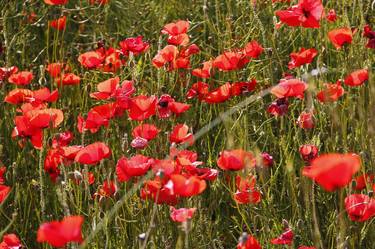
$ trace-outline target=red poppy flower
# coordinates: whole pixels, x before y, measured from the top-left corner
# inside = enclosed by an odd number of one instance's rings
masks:
[[[32,73],[33,72],[25,71],[20,71],[22,72],[15,73],[11,75],[8,79],[9,82],[18,85],[26,85],[30,84],[34,77]]]
[[[299,0],[298,4],[290,7],[286,10],[282,10],[276,11],[276,15],[279,17],[281,22],[286,24],[289,26],[300,26],[308,28],[316,28],[320,27],[319,21],[322,17],[324,13],[324,8],[322,4],[321,0]]]
[[[10,104],[17,104],[26,102],[31,101],[34,95],[33,91],[32,91],[28,89],[22,89],[16,88],[8,93],[4,100],[4,102],[6,102]]]
[[[59,147],[66,146],[73,140],[74,136],[72,132],[70,131],[64,131],[66,132],[59,133],[53,138],[52,143],[52,147],[55,148]]]
[[[55,102],[58,98],[59,97],[58,90],[55,90],[51,92],[50,91],[48,88],[45,87],[34,91],[33,92],[33,97],[34,98],[30,99],[30,103],[37,102],[35,103],[51,102]]]
[[[155,162],[152,166],[152,171],[157,175],[161,173],[166,176],[170,177],[170,175],[180,173],[181,169],[176,166],[176,162],[173,160],[167,159],[163,159],[165,160],[155,160]]]
[[[334,9],[330,9],[328,12],[327,17],[326,15],[326,19],[330,22],[335,22],[337,20],[337,16],[335,11]]]
[[[261,200],[261,193],[255,190],[247,190],[241,191],[237,190],[234,194],[233,196],[235,201],[239,204],[250,204],[248,203],[256,204],[260,202]]]
[[[111,151],[109,147],[105,144],[101,142],[96,142],[87,146],[86,146],[79,151],[76,155],[74,159],[74,161],[79,163],[82,164],[86,164],[93,165],[98,163],[103,159],[110,157],[111,153]]]
[[[61,146],[51,149],[48,151],[44,162],[45,170],[49,173],[53,172],[57,172],[57,176],[59,174],[58,169],[57,171],[59,165],[64,164],[64,166],[68,166],[73,162],[76,155],[76,154],[84,147],[75,145],[76,146]]]
[[[0,169],[0,185],[4,184],[5,182],[5,180],[4,175],[6,171],[6,167],[5,166],[1,166]]]
[[[150,47],[149,43],[143,41],[143,37],[141,36],[136,37],[126,38],[126,39],[119,42],[119,44],[121,48],[122,53],[125,55],[129,55],[129,52],[133,53],[135,55],[139,55],[137,54],[143,53],[148,50],[149,46]]]
[[[175,101],[171,96],[167,94],[164,94],[159,98],[157,106],[157,111],[158,117],[163,118],[169,118],[172,113],[169,107],[169,104]]]
[[[247,234],[248,233],[244,233],[240,238],[239,242],[237,245],[236,249],[261,249],[261,247],[259,243],[256,239],[256,238],[252,236]]]
[[[166,94],[164,94],[159,98],[157,106],[157,113],[158,117],[162,118],[166,118],[170,117],[173,112],[177,115],[178,115],[186,111],[190,108],[190,105],[182,103],[176,102],[170,95]]]
[[[188,99],[191,99],[198,95],[199,99],[204,99],[204,98],[209,92],[209,86],[207,83],[201,82],[197,82],[192,85],[191,89],[189,89],[186,95],[187,100]]]
[[[81,243],[83,240],[81,232],[81,228],[84,220],[82,216],[68,216],[64,217],[62,221],[54,221],[42,224],[39,228],[37,234],[37,242],[46,242],[52,246],[57,247],[63,247],[70,242],[74,242]]]
[[[344,83],[349,86],[353,87],[362,85],[363,83],[369,79],[368,69],[361,69],[359,70],[357,70],[351,73],[345,78]]]
[[[218,167],[222,169],[223,170],[231,170],[235,171],[240,170],[246,167],[249,168],[255,167],[256,163],[256,162],[255,158],[251,152],[248,152],[241,149],[237,149],[235,150],[225,150],[221,152],[217,162]]]
[[[189,37],[186,33],[182,33],[184,34],[181,34],[173,36],[169,36],[167,40],[168,44],[174,45],[178,46],[177,45],[185,46],[188,45],[189,41],[190,41]]]
[[[44,168],[45,172],[49,174],[51,181],[56,182],[57,178],[60,174],[60,170],[58,166],[64,163],[64,158],[61,154],[59,149],[52,149],[47,152],[44,162]]]
[[[176,169],[180,171],[182,170],[187,172],[187,173],[191,175],[195,175],[199,176],[203,179],[207,179],[208,175],[206,174],[212,174],[210,173],[216,174],[213,172],[207,172],[211,170],[210,169],[198,168],[196,168],[204,163],[202,162],[197,160],[198,155],[195,152],[187,150],[178,151],[177,154],[172,150],[176,148],[171,148],[170,157],[171,158],[175,158],[175,161],[177,165]]]
[[[297,123],[300,127],[300,128],[305,129],[310,129],[314,128],[314,117],[312,112],[307,112],[303,111],[298,118]]]
[[[170,177],[173,187],[173,192],[178,195],[184,197],[189,197],[200,194],[205,190],[207,185],[206,184],[205,180],[203,180],[195,176],[186,177],[182,175],[178,174],[174,174],[170,176]]]
[[[123,109],[128,109],[129,107],[130,96],[135,92],[135,89],[133,85],[133,81],[128,81],[126,80],[121,83],[121,87],[119,84],[119,78],[115,77],[102,82],[97,85],[97,88],[98,92],[91,93],[90,96],[91,97],[95,99],[102,100],[106,100],[112,98],[114,98],[119,107]]]
[[[195,77],[206,78],[210,78],[211,74],[212,65],[212,61],[211,60],[209,61],[203,62],[203,66],[204,67],[195,69],[192,71],[192,75],[197,76]]]
[[[221,103],[227,101],[231,96],[231,89],[232,87],[230,83],[228,82],[223,85],[205,95],[204,100],[207,103],[213,104],[214,103]]]
[[[18,249],[22,247],[21,241],[20,240],[17,236],[16,234],[5,234],[1,243],[0,244],[0,249]]]
[[[271,240],[272,245],[273,244],[282,245],[291,245],[293,242],[294,235],[293,231],[289,228],[286,228],[282,234],[278,237]]]
[[[52,123],[52,127],[56,128],[57,127],[63,122],[64,118],[63,112],[61,110],[57,109],[49,108],[50,109],[31,110],[25,113],[25,117],[27,118],[30,125],[36,128],[44,128],[49,127]]]
[[[270,154],[266,152],[262,152],[261,155],[261,166],[266,168],[270,168],[274,163],[273,158]],[[259,166],[259,164],[256,165]]]
[[[66,21],[67,17],[66,16],[62,16],[64,17],[61,17],[57,19],[50,21],[50,26],[55,29],[60,30],[64,30],[66,27]]]
[[[303,246],[299,246],[298,249],[317,249],[315,247]]]
[[[49,5],[64,5],[68,3],[68,0],[44,0],[45,3]]]
[[[116,103],[108,103],[91,108],[87,115],[87,117],[85,121],[81,116],[78,117],[78,121],[77,126],[79,132],[81,133],[89,129],[91,133],[96,133],[99,129],[102,125],[103,126],[107,127],[109,124],[110,119],[111,119],[117,115],[117,116],[121,116],[122,112],[121,111]]]
[[[82,146],[65,146],[63,147],[59,147],[51,149],[48,151],[44,161],[44,170],[49,174],[52,181],[56,182],[57,178],[60,174],[60,171],[59,166],[61,165],[68,166],[72,164],[76,155],[82,148]]]
[[[332,30],[328,33],[328,37],[329,39],[335,47],[336,49],[340,49],[346,44],[350,44],[352,43],[353,35],[352,30],[349,28],[341,28]]]
[[[194,43],[192,44],[187,47],[183,47],[181,48],[179,56],[184,58],[189,57],[192,55],[196,54],[200,52],[200,48],[195,44]]]
[[[6,199],[11,190],[11,187],[5,185],[1,185],[0,183],[0,204]]]
[[[234,82],[231,86],[231,96],[239,96],[245,93],[253,91],[255,88],[257,83],[255,79],[250,80],[252,81],[246,82]]]
[[[20,108],[15,111],[25,114],[28,112],[32,110],[39,110],[46,109],[47,105],[46,103],[39,103],[38,101],[34,101],[30,103],[23,103]],[[29,121],[24,115],[23,117],[27,119]]]
[[[196,211],[196,208],[185,208],[175,209],[172,205],[170,208],[170,215],[171,219],[175,222],[181,222],[179,223],[185,222],[191,219]]]
[[[157,97],[153,96],[148,97],[143,95],[140,95],[130,99],[129,104],[129,110],[128,114],[130,118],[130,119],[140,121],[144,120],[156,114]]]
[[[182,34],[187,33],[187,32],[189,28],[189,23],[188,21],[180,20],[173,23],[166,24],[163,28],[161,32],[163,34],[167,34],[172,36],[176,36]]]
[[[190,59],[188,58],[183,57],[179,56],[173,61],[169,64],[169,71],[179,69],[189,69],[190,67]]]
[[[34,148],[39,149],[43,148],[42,147],[43,139],[43,132],[41,128],[35,127],[30,124],[30,120],[25,116],[16,116],[15,119],[15,126],[12,132],[12,138],[19,137],[26,138],[30,138],[31,143],[33,144]],[[38,124],[37,119],[34,123]]]
[[[190,109],[190,105],[188,104],[178,102],[174,101],[170,103],[169,102],[168,108],[169,106],[170,111],[176,115],[177,116],[185,112]]]
[[[261,198],[261,196],[260,192],[255,189],[256,179],[254,176],[250,175],[245,178],[244,178],[240,176],[236,176],[236,186],[238,190],[235,192],[233,196],[235,201],[239,204],[246,204],[251,203],[255,204],[260,202]]]
[[[332,153],[318,156],[312,161],[310,166],[303,168],[302,174],[307,177],[311,178],[326,190],[331,192],[343,187],[347,186],[351,181],[354,174],[360,169],[361,161],[359,156],[355,154],[342,154]]]
[[[375,199],[363,194],[351,194],[345,198],[345,207],[350,219],[353,221],[363,222],[370,219],[375,216]]]
[[[251,60],[242,52],[235,52],[227,51],[229,52],[225,52],[214,59],[213,62],[212,66],[222,71],[228,71],[237,70],[242,68]]]
[[[169,141],[172,143],[178,143],[176,144],[183,143],[187,143],[191,144],[195,141],[194,140],[193,134],[189,133],[189,127],[185,124],[179,124],[175,125],[169,137]]]
[[[345,92],[342,86],[340,81],[338,81],[334,84],[325,83],[323,89],[317,93],[317,98],[319,101],[324,103],[329,102],[334,102],[338,100]]]
[[[299,152],[302,158],[305,162],[309,163],[318,156],[318,148],[314,145],[308,144],[304,144],[306,145],[301,145],[299,149]]]
[[[135,92],[134,82],[133,81],[125,80],[120,84],[122,85],[117,87],[115,92],[111,94],[111,98],[112,97],[116,99],[116,104],[122,109],[128,109],[131,95]]]
[[[74,145],[70,146],[64,146],[59,148],[61,151],[61,155],[65,158],[69,160],[74,161],[75,158],[77,154],[84,146],[78,145]]]
[[[270,104],[267,109],[267,112],[276,117],[285,115],[288,111],[289,103],[287,99],[288,98],[278,98],[278,99]]]
[[[64,67],[64,63],[57,62],[55,63],[51,63],[47,65],[46,70],[49,74],[51,77],[55,78],[59,76],[63,70],[68,71],[69,69],[69,67],[67,66]]]
[[[178,54],[178,50],[176,46],[172,45],[167,45],[167,46],[162,49],[163,50],[158,51],[157,55],[152,59],[152,63],[154,66],[158,68],[162,67],[167,63],[168,63],[172,62],[176,60]]]
[[[14,74],[18,72],[18,68],[15,66],[11,66],[13,67],[0,67],[0,81],[4,81],[9,78],[12,74]],[[0,55],[1,53],[1,42],[0,44]]]
[[[45,128],[50,126],[51,125],[55,128],[57,127],[63,122],[64,118],[62,110],[50,108],[48,109],[40,109],[30,110],[26,112],[25,112],[24,116],[28,121],[31,126],[37,128]]]
[[[310,64],[318,53],[318,51],[317,50],[313,48],[309,49],[301,48],[299,52],[295,52],[290,54],[291,60],[288,64],[288,68],[291,69],[293,69],[301,66],[306,64]]]
[[[257,58],[261,55],[264,50],[262,46],[256,41],[252,41],[248,43],[247,43],[244,48],[243,50],[246,56],[256,59]]]
[[[278,98],[295,97],[299,98],[303,98],[304,96],[304,92],[308,87],[308,85],[304,82],[297,79],[290,79],[286,80],[282,79],[279,84],[275,86],[271,89],[271,93],[277,97]]]
[[[97,87],[98,92],[91,93],[90,96],[91,97],[95,99],[102,100],[104,100],[110,98],[115,92],[118,87],[120,80],[119,76],[114,78],[111,78],[102,82],[98,83],[96,87]]]
[[[132,177],[145,175],[146,173],[154,162],[155,161],[151,158],[141,155],[136,155],[130,158],[122,157],[117,163],[116,168],[116,172],[119,182],[129,181]]]
[[[369,24],[366,24],[364,27],[363,32],[363,36],[370,39],[374,39],[375,37],[375,30],[374,32]]]
[[[366,188],[366,184],[367,185],[371,186],[374,181],[375,177],[375,174],[362,174],[355,179],[355,183],[354,188],[356,190],[362,190]]]
[[[256,177],[250,174],[251,175],[245,176],[247,177],[243,177],[239,175],[238,174],[235,178],[235,181],[237,189],[241,191],[250,190],[248,189],[252,190],[255,188],[256,182]]]
[[[82,54],[78,57],[78,61],[79,61],[81,65],[89,69],[97,68],[97,67],[101,66],[105,59],[105,55],[99,50],[95,51],[90,51]]]
[[[64,73],[66,74],[62,74],[60,77],[56,77],[55,79],[55,83],[56,82],[58,86],[71,85],[79,85],[80,83],[81,78],[78,76],[72,73]]]
[[[213,181],[217,179],[219,172],[218,170],[210,168],[197,168],[197,176],[202,179],[209,181]]]
[[[149,124],[141,124],[134,128],[132,132],[132,136],[136,138],[136,137],[140,137],[145,139],[148,141],[152,140],[157,136],[160,131],[155,125]]]
[[[162,184],[163,183],[159,180],[150,180],[145,182],[144,186],[141,190],[141,198],[143,199],[147,199],[151,198],[153,200],[157,203],[160,204],[164,203],[170,205],[176,205],[177,201],[177,195],[173,193],[173,189]]]
[[[105,72],[112,72],[114,73],[118,71],[121,67],[123,63],[123,62],[120,58],[121,52],[120,50],[112,48],[107,48],[109,49],[105,50],[105,57],[101,70]]]
[[[375,31],[371,29],[370,25],[366,24],[364,27],[363,32],[363,36],[367,38],[368,38],[368,43],[367,41],[366,47],[369,48],[375,49]]]

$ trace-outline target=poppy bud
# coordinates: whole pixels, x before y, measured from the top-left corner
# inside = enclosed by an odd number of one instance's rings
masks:
[[[326,15],[326,19],[330,22],[335,22],[337,20],[337,16],[335,11],[334,9],[330,9],[328,12],[327,17]]]
[[[262,159],[262,166],[268,168],[272,166],[273,164],[273,157],[269,154],[267,152],[263,152],[261,155]]]
[[[299,117],[297,121],[297,124],[301,127],[299,128],[306,129],[312,129],[314,126],[314,121],[312,112],[302,112]]]
[[[133,139],[131,143],[131,147],[135,148],[136,149],[141,149],[145,148],[148,144],[148,140],[144,138],[140,137],[137,137]]]
[[[307,144],[300,146],[299,151],[299,152],[302,158],[305,162],[309,162],[315,158],[318,154],[318,148],[314,145],[308,144]]]
[[[97,48],[101,48],[105,47],[105,40],[101,40],[97,42]]]

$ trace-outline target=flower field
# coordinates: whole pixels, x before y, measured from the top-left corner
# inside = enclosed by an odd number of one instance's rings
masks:
[[[285,248],[308,249],[375,249],[375,2],[368,0],[154,0],[0,0],[0,249],[69,248],[73,249],[132,248],[173,248],[248,249]]]

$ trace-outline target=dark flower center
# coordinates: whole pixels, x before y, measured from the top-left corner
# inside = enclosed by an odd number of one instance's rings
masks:
[[[167,101],[159,101],[158,105],[163,108],[169,107],[168,106],[169,102]]]
[[[308,11],[304,9],[302,9],[303,15],[307,18],[312,14]]]

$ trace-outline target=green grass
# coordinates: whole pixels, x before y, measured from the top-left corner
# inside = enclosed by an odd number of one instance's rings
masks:
[[[287,219],[295,233],[294,248],[302,244],[331,249],[338,248],[375,249],[375,219],[362,223],[350,222],[343,207],[343,197],[354,191],[350,187],[331,193],[326,192],[300,173],[304,164],[298,153],[299,146],[308,143],[318,145],[320,153],[337,152],[355,152],[362,156],[362,173],[374,171],[375,157],[375,90],[373,73],[375,62],[374,50],[365,48],[365,39],[361,37],[363,26],[368,22],[375,28],[374,11],[369,0],[322,1],[326,9],[335,8],[339,18],[335,24],[323,22],[320,29],[292,28],[285,26],[278,30],[274,29],[274,11],[289,5],[279,3],[272,5],[270,0],[260,1],[255,9],[249,0],[235,0],[172,1],[113,0],[107,6],[89,6],[86,1],[71,0],[66,7],[49,7],[41,1],[0,0],[1,12],[1,42],[6,45],[6,50],[0,57],[0,66],[16,65],[21,69],[32,70],[36,77],[30,88],[37,89],[44,85],[54,90],[56,86],[41,68],[49,62],[65,61],[82,80],[80,86],[59,88],[60,99],[51,106],[64,110],[65,119],[58,129],[48,129],[44,135],[47,144],[58,131],[71,130],[76,135],[72,144],[89,144],[96,141],[104,141],[112,150],[112,156],[95,166],[88,167],[96,176],[96,183],[87,190],[68,178],[71,172],[84,169],[82,165],[76,164],[62,168],[62,182],[52,183],[42,168],[46,149],[36,151],[28,142],[23,149],[11,137],[16,107],[0,102],[0,161],[7,166],[6,183],[13,188],[8,198],[0,207],[0,233],[15,233],[20,237],[25,248],[51,248],[36,242],[36,231],[41,223],[60,219],[68,214],[83,215],[85,220],[82,232],[87,239],[99,223],[102,228],[91,239],[86,248],[234,248],[240,235],[244,232],[252,233],[265,248],[284,248],[270,244],[270,239],[277,237],[282,231],[282,220]],[[215,57],[227,49],[244,46],[249,40],[257,40],[266,50],[259,60],[252,61],[243,69],[235,72],[215,74],[208,82],[216,87],[227,81],[245,81],[255,77],[259,83],[255,94],[277,83],[287,69],[290,53],[302,47],[314,47],[320,52],[312,64],[295,70],[297,79],[314,68],[327,67],[327,73],[308,79],[312,96],[326,82],[334,82],[356,69],[369,68],[371,78],[363,87],[346,89],[346,94],[336,103],[323,105],[316,101],[291,99],[289,114],[280,118],[271,117],[265,110],[275,97],[267,95],[239,109],[197,140],[192,148],[207,167],[217,168],[216,160],[221,150],[241,148],[255,152],[266,151],[274,157],[275,165],[269,170],[257,171],[258,183],[262,193],[262,202],[256,205],[236,205],[231,196],[235,189],[234,182],[228,184],[224,178],[235,173],[220,172],[218,180],[208,184],[207,190],[199,196],[182,200],[178,207],[197,207],[197,212],[186,233],[169,218],[169,206],[139,199],[139,190],[134,182],[118,183],[119,190],[116,196],[99,202],[91,197],[105,179],[115,179],[115,165],[120,156],[132,156],[137,152],[130,147],[131,131],[138,123],[127,119],[127,115],[111,121],[109,128],[101,128],[97,134],[79,134],[76,128],[76,117],[98,103],[89,97],[96,84],[113,76],[99,71],[87,71],[77,63],[78,54],[93,49],[98,41],[105,40],[106,45],[118,46],[118,41],[128,37],[142,35],[152,45],[147,53],[136,58],[116,74],[122,79],[135,80],[138,94],[157,95],[167,93],[184,103],[187,89],[198,80],[188,72],[184,75],[179,72],[168,72],[152,67],[151,60],[159,48],[166,45],[165,37],[161,38],[160,31],[165,24],[180,19],[191,20],[190,39],[201,48],[201,53],[192,57],[193,68],[199,67],[201,62]],[[169,152],[168,132],[177,123],[185,123],[196,132],[226,111],[245,100],[243,95],[217,105],[209,105],[196,100],[187,102],[193,105],[188,112],[174,119],[162,120],[155,117],[145,121],[154,124],[163,131],[141,154],[163,159]],[[337,51],[328,40],[327,33],[331,29],[345,26],[359,28],[352,44],[343,50]],[[310,131],[300,129],[295,123],[301,111],[314,106],[316,127]],[[62,12],[69,16],[65,32],[58,32],[48,28],[47,21],[59,17]],[[0,100],[15,86],[0,82]],[[36,23],[28,24],[25,13],[37,13]],[[148,244],[144,246],[137,236],[149,232]],[[108,215],[116,204],[118,208],[112,216]]]

